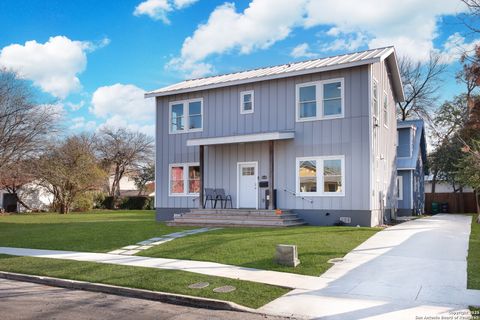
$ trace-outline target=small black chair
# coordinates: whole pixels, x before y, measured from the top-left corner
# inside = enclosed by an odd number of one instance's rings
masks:
[[[227,208],[227,204],[229,201],[230,205],[230,208],[233,208],[232,199],[233,198],[229,195],[227,195],[226,196],[225,191],[223,188],[219,188],[214,190],[216,196],[216,200],[220,200],[221,202],[221,207],[225,209]]]
[[[207,203],[207,201],[210,201],[211,208],[215,208],[216,207],[217,199],[215,192],[216,191],[212,188],[205,188],[205,195],[204,206],[206,209]]]

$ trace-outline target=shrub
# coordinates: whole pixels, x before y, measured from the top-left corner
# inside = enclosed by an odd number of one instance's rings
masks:
[[[112,196],[105,196],[102,202],[101,203],[101,208],[104,209],[114,209],[114,197]]]
[[[129,197],[124,197],[121,202],[119,207],[120,209],[133,210],[146,210],[150,209],[151,205],[151,198],[146,196],[131,196]]]
[[[81,212],[88,211],[92,209],[93,209],[94,203],[93,198],[94,194],[88,192],[80,195],[76,197],[72,205],[72,210],[74,211]]]

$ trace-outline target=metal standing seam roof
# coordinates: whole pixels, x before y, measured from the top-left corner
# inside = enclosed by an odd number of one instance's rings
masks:
[[[351,67],[368,64],[390,59],[390,65],[395,84],[397,87],[395,91],[398,100],[403,101],[403,90],[398,69],[394,47],[384,47],[353,53],[292,63],[226,74],[183,81],[160,89],[145,93],[146,98],[150,97],[163,96],[228,86],[287,77],[331,70]]]

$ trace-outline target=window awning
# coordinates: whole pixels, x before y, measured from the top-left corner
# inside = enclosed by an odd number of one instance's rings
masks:
[[[187,140],[186,145],[189,146],[214,145],[229,144],[239,143],[256,142],[274,140],[279,140],[294,139],[294,131],[280,131],[278,132],[272,132],[252,134],[219,137],[207,138],[201,138],[191,139]]]

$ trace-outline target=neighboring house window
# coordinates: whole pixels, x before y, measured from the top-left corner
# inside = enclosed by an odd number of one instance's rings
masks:
[[[200,188],[200,168],[198,163],[189,163],[185,164],[171,164],[169,170],[169,178],[170,184],[169,188],[170,192],[170,196],[198,195]]]
[[[297,163],[296,170],[297,180],[296,191],[298,195],[306,196],[344,196],[344,190],[345,179],[344,172],[344,156],[327,156],[323,157],[315,157],[297,158]]]
[[[384,126],[388,128],[388,116],[389,118],[388,111],[388,96],[386,92],[384,92],[383,103],[383,114]]]
[[[252,90],[250,91],[244,91],[240,93],[240,113],[243,114],[253,113],[254,111],[254,91]]]
[[[297,121],[321,120],[323,119],[343,117],[344,109],[344,83],[343,79],[330,79],[332,80],[319,81],[301,84],[297,85],[296,95],[297,115]]]
[[[378,83],[374,78],[373,82],[372,91],[372,99],[374,116],[374,120],[376,125],[380,124],[379,123],[379,110],[378,87]]]
[[[397,195],[397,200],[403,200],[403,176],[397,176],[397,192],[396,197]]]
[[[172,102],[171,101],[169,110],[170,128],[170,133],[194,132],[198,131],[202,131],[203,127],[203,99],[194,99],[192,100],[188,100]]]

